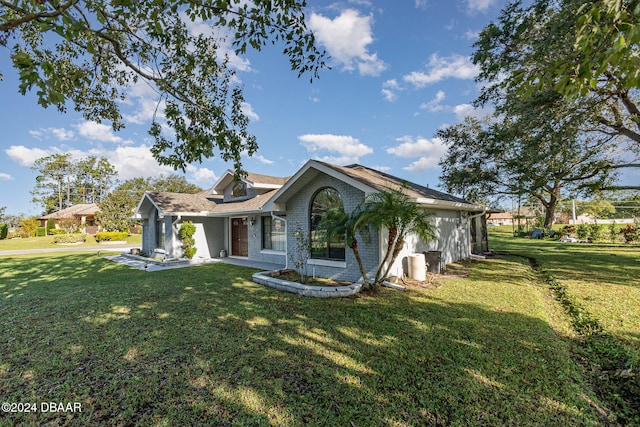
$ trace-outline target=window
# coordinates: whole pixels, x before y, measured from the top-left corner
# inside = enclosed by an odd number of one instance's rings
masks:
[[[311,203],[310,218],[311,258],[318,259],[338,260],[345,261],[345,235],[332,236],[331,239],[327,239],[327,232],[326,227],[322,223],[322,219],[328,211],[336,209],[342,211],[344,210],[342,201],[338,192],[332,188],[328,187],[322,189],[316,193]]]
[[[265,249],[279,251],[285,251],[286,247],[286,236],[285,221],[270,217],[262,217],[262,248]]]
[[[239,181],[234,186],[232,190],[232,196],[235,197],[242,197],[247,196],[247,190],[246,183]]]

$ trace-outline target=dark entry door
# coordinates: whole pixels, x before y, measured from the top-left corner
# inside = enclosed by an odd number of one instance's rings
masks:
[[[244,222],[242,218],[233,218],[232,221],[231,240],[232,238],[232,251],[231,255],[238,256],[248,256],[248,227]]]

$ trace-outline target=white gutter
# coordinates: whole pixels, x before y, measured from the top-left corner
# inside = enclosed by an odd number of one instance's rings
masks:
[[[483,208],[483,212],[469,216],[469,217],[466,219],[471,220],[475,218],[480,216],[485,215],[488,209],[486,206]]]
[[[287,221],[285,218],[275,215],[272,210],[271,215],[271,217],[278,220],[283,221],[285,224],[285,269],[289,269],[288,262],[289,261],[288,256],[288,248],[287,225]]]

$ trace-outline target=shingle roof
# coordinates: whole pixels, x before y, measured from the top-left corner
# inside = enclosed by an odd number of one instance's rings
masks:
[[[164,192],[147,192],[146,194],[161,211],[166,214],[171,213],[188,213],[186,212],[218,214],[255,211],[260,209],[270,198],[276,190],[272,190],[266,193],[250,199],[223,203],[221,196],[214,196],[208,195],[204,192],[193,194],[174,193]]]
[[[248,172],[245,179],[255,184],[279,185],[284,185],[290,177],[279,177]]]
[[[274,189],[253,198],[240,201],[223,202],[221,195],[212,195],[205,191],[195,194],[190,194],[159,192],[150,192],[146,193],[150,199],[164,214],[192,212],[215,216],[228,214],[259,211],[279,190]],[[465,200],[385,173],[356,164],[345,166],[339,166],[318,161],[314,161],[361,183],[377,191],[383,191],[391,189],[400,190],[415,200],[429,199],[460,204],[471,204]],[[282,178],[259,174],[249,173],[246,178],[254,183],[269,184],[281,186],[288,182],[289,178]]]
[[[48,214],[41,217],[38,219],[53,219],[74,218],[80,216],[85,216],[94,215],[100,210],[97,204],[92,203],[90,204],[77,204],[53,213]]]
[[[185,212],[203,212],[215,210],[216,205],[215,201],[209,199],[200,194],[192,194],[165,192],[148,192],[146,193],[154,203],[161,211],[166,213]]]
[[[357,164],[346,166],[338,166],[321,162],[325,165],[377,190],[382,191],[392,189],[401,190],[411,197],[417,199],[425,198],[453,202],[470,204],[466,200],[430,188],[422,185],[407,181],[391,175]]]

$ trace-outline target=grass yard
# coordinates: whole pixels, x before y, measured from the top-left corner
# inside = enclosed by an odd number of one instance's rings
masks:
[[[515,238],[511,237],[510,228],[492,227],[490,238],[492,249],[534,258],[544,276],[551,278],[572,309],[577,322],[594,323],[597,327],[593,334],[587,332],[583,338],[583,345],[578,351],[584,352],[593,374],[592,380],[614,400],[613,405],[620,405],[620,410],[628,413],[629,419],[640,425],[640,335],[640,245],[610,244],[599,243],[595,244],[562,243],[557,241]],[[620,402],[616,395],[624,396],[628,402]]]
[[[602,425],[608,414],[585,380],[582,368],[570,357],[575,340],[566,316],[525,260],[516,257],[461,265],[471,273],[467,278],[441,280],[431,288],[410,288],[405,292],[383,289],[379,294],[328,300],[306,298],[265,287],[249,281],[253,270],[220,264],[147,273],[116,264],[93,254],[71,254],[5,257],[0,260],[0,394],[6,403],[79,402],[83,412],[5,413],[0,416],[11,423],[31,425],[253,425],[276,426],[323,425],[349,426],[484,425],[530,425],[569,426]]]
[[[53,242],[54,236],[47,236],[27,238],[5,239],[0,239],[0,251],[7,251],[36,249],[59,248],[64,245],[59,245]],[[93,236],[88,235],[86,241],[82,244],[76,245],[80,247],[85,246],[95,246],[100,245]],[[141,234],[131,235],[127,238],[127,243],[132,244],[141,244]],[[103,245],[107,248],[108,248],[108,245]]]

